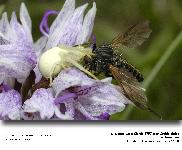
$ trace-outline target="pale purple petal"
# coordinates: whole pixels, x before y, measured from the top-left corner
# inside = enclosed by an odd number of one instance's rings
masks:
[[[2,19],[0,21],[0,45],[7,44],[11,43],[9,41],[9,35],[10,25],[8,19],[6,11],[4,14],[3,12]]]
[[[10,39],[11,42],[22,43],[25,45],[28,45],[32,44],[30,45],[34,44],[32,42],[32,38],[31,33],[24,28],[24,26],[19,23],[16,16],[15,12],[13,12],[11,17],[10,24],[10,29],[11,27],[10,34],[11,34]]]
[[[54,102],[56,105],[60,103],[62,104],[64,103],[66,110],[63,110],[64,114],[70,114],[68,115],[74,117],[75,120],[97,120],[100,118],[98,117],[93,116],[86,111],[88,110],[85,110],[84,106],[81,105],[79,101],[80,98],[84,96],[86,96],[88,97],[94,94],[94,92],[96,92],[98,88],[101,88],[98,86],[101,86],[105,83],[98,83],[98,84],[94,86],[95,85],[91,86],[71,87],[73,89],[69,89],[74,93],[67,92],[70,90],[61,93],[62,96],[60,96],[54,100]]]
[[[66,1],[62,9],[53,23],[50,28],[49,39],[46,46],[46,49],[49,49],[53,47],[57,46],[64,31],[67,25],[68,20],[71,18],[73,13],[75,9],[75,0],[66,0]]]
[[[55,106],[53,101],[54,99],[52,91],[49,89],[39,89],[35,91],[31,98],[25,101],[23,107],[23,111],[24,115],[27,113],[33,114],[29,116],[33,117],[30,119],[36,119],[40,117],[40,119],[44,120],[47,119],[51,119],[49,118],[53,117],[55,110]],[[24,116],[24,118],[26,117]]]
[[[20,111],[22,104],[21,97],[19,93],[17,91],[13,90],[10,90],[7,92],[0,93],[0,119],[3,120],[8,120],[6,119],[15,120],[19,120],[20,118]]]
[[[36,64],[36,67],[32,70],[34,71],[36,76],[35,81],[35,83],[37,83],[41,80],[42,76],[42,75],[39,69],[38,64]]]
[[[92,30],[94,25],[94,21],[96,13],[96,5],[94,1],[93,6],[86,15],[84,19],[83,25],[81,30],[79,34],[78,35],[76,43],[76,45],[82,44],[88,42],[89,39],[92,33]]]
[[[79,44],[82,44],[88,41],[91,35],[93,27],[96,11],[96,5],[97,4],[93,3],[93,6],[86,15],[84,19],[84,12],[88,4],[83,5],[79,7],[75,10],[75,0],[67,0],[64,5],[63,8],[53,23],[50,28],[50,31],[48,36],[49,38],[46,47],[46,49],[49,49],[56,46],[63,44],[69,45],[71,46]]]
[[[114,85],[110,84],[106,84],[102,86],[100,86],[94,94],[90,95],[89,96],[85,95],[79,98],[79,101],[85,109],[88,112],[93,116],[98,116],[104,112],[106,112],[111,115],[117,112],[121,112],[125,107],[125,103],[123,103],[128,101],[128,100],[122,93],[118,91]]]
[[[72,87],[72,92],[76,92],[75,93],[77,96],[72,97],[75,102],[75,109],[76,109],[82,113],[87,119],[88,120],[92,120],[105,119],[100,117],[102,114],[103,113],[107,113],[110,115],[114,114],[115,113],[123,111],[124,107],[125,109],[125,104],[126,104],[130,103],[128,99],[122,94],[122,91],[118,91],[118,87],[109,83],[107,78],[106,82],[96,82],[91,86]],[[69,100],[69,96],[71,95],[66,94],[68,95],[68,99],[64,101],[65,105]],[[64,94],[62,97],[62,101],[65,97],[65,96]],[[75,117],[77,118],[76,115],[75,113]]]
[[[10,40],[10,41],[15,42],[24,42],[25,41],[24,36],[25,38],[25,32],[23,28],[18,22],[15,12],[13,12],[11,16],[10,24],[11,30],[12,37],[11,35]]]
[[[24,4],[22,4],[20,10],[20,19],[22,24],[19,23],[16,16],[15,12],[13,12],[11,18],[10,23],[8,22],[7,15],[6,13],[3,14],[0,25],[1,26],[0,37],[0,76],[1,80],[5,80],[10,77],[18,79],[19,82],[23,82],[27,77],[28,76],[30,71],[34,68],[37,61],[35,50],[32,39],[31,30],[31,21],[27,10]]]
[[[71,67],[72,68],[68,68],[60,72],[59,74],[54,80],[52,84],[52,88],[53,88],[56,94],[56,97],[64,90],[70,87],[77,86],[92,85],[94,82],[94,80],[88,77],[82,72],[75,68]]]
[[[60,24],[63,24],[67,19],[69,17],[72,15],[75,9],[75,0],[66,0],[66,2],[65,2],[63,7],[58,15],[52,24],[50,28],[50,34],[52,34],[59,25],[61,27],[62,25]]]
[[[0,32],[0,45],[5,45],[10,44],[9,40]]]
[[[88,5],[89,4],[86,4],[77,8],[72,16],[67,22],[65,28],[63,28],[63,31],[61,35],[60,36],[59,43],[57,44],[62,44],[71,45],[69,46],[75,45],[76,41],[76,39],[78,35],[81,30],[83,19],[84,12]]]
[[[24,120],[46,120],[56,118],[54,119],[69,120],[73,120],[73,118],[67,114],[62,114],[60,110],[59,111],[59,106],[56,106],[54,103],[54,93],[52,89],[51,88],[47,89],[42,89],[42,88],[37,90],[33,93],[32,97],[24,102],[22,113],[22,116]]]
[[[34,45],[35,46],[36,56],[39,57],[45,50],[45,48],[48,38],[44,36],[43,36],[37,40]]]
[[[86,120],[99,120],[99,118],[95,117],[93,117],[91,113],[88,112],[82,104],[79,103],[81,102],[77,102],[75,105],[75,107],[78,111],[82,113],[82,115],[86,117]]]
[[[129,100],[121,93],[123,92],[120,87],[119,87],[110,83],[112,78],[108,78],[101,80],[101,81],[88,78],[84,73],[79,70],[75,68],[69,68],[64,70],[63,70],[53,82],[52,86],[55,92],[57,97],[54,101],[56,105],[59,104],[64,103],[67,107],[65,108],[69,110],[64,111],[68,113],[72,116],[74,115],[74,118],[79,118],[75,112],[79,112],[80,115],[80,113],[84,116],[86,120],[94,120],[105,119],[101,117],[103,113],[108,113],[106,114],[111,115],[115,113],[120,112],[125,108],[125,104],[129,104]],[[70,103],[72,103],[72,106],[70,106]]]
[[[36,60],[36,56],[34,51],[30,48],[24,45],[18,44],[10,44],[6,45],[0,45],[0,76],[11,77],[13,77],[21,80],[26,79],[26,78],[29,74],[30,70],[32,70],[35,66]]]
[[[0,21],[0,32],[5,36],[7,36],[9,31],[10,25],[8,20],[7,13],[6,12],[2,14],[2,19]]]
[[[32,22],[27,9],[24,3],[22,3],[20,9],[20,20],[23,26],[30,31],[31,31],[32,27]]]
[[[0,84],[2,84],[5,78],[5,74],[0,74]]]
[[[24,29],[24,31],[25,31],[27,35],[28,41],[33,42],[31,31],[32,29],[32,24],[31,19],[29,15],[28,11],[24,3],[22,3],[20,9],[20,20]]]

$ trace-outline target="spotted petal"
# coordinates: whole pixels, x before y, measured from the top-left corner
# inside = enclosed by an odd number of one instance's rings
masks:
[[[66,28],[66,24],[71,17],[75,9],[75,0],[66,0],[66,1],[62,9],[58,15],[58,16],[53,23],[50,28],[49,39],[46,46],[46,49],[49,49],[58,45],[59,42],[65,28]]]
[[[31,42],[33,41],[30,41],[29,33],[27,33],[27,32],[19,22],[18,22],[15,12],[13,12],[11,18],[10,22],[11,30],[11,34],[10,41],[12,42],[21,43],[19,42],[26,44],[26,45],[30,43]]]
[[[53,117],[55,111],[55,107],[53,101],[54,100],[52,91],[49,89],[39,89],[35,91],[33,95],[30,99],[26,100],[23,106],[23,109],[24,119],[41,119],[45,120],[46,119],[51,119],[49,118]],[[26,115],[26,113],[28,113],[30,114],[28,118]]]
[[[52,34],[59,25],[60,27],[62,23],[63,24],[67,19],[68,18],[72,15],[75,9],[75,0],[66,0],[66,2],[65,2],[63,7],[58,15],[52,24],[50,28],[50,34]]]
[[[12,77],[16,78],[20,80],[24,80],[29,75],[29,71],[33,69],[35,67],[36,57],[34,51],[28,47],[24,45],[18,44],[10,44],[6,45],[0,45],[0,76]]]
[[[107,78],[101,81],[92,79],[88,77],[82,72],[79,70],[75,68],[69,68],[67,69],[62,71],[58,76],[53,82],[52,86],[56,94],[55,104],[64,103],[66,108],[65,113],[68,113],[76,119],[92,120],[96,120],[103,119],[102,114],[112,115],[113,114],[121,111],[125,108],[125,104],[129,104],[129,100],[122,94],[122,90],[117,86],[111,84],[111,78]]]
[[[73,118],[66,114],[62,114],[58,108],[59,107],[55,106],[54,101],[53,93],[52,89],[39,89],[35,91],[33,95],[30,99],[26,100],[23,106],[23,111],[22,115],[25,120],[44,120],[51,119],[55,118],[63,120],[73,120],[71,119]]]
[[[95,91],[93,95],[89,94],[89,96],[85,95],[84,96],[79,98],[79,101],[86,111],[93,116],[98,116],[105,112],[106,112],[111,115],[115,113],[123,111],[124,107],[125,109],[125,105],[128,101],[128,100],[122,93],[118,91],[114,85],[110,84],[106,84],[104,85],[99,87],[96,92]]]
[[[6,11],[5,13],[2,14],[2,19],[0,21],[0,32],[5,38],[6,36],[6,40],[10,39],[9,38],[8,35],[9,35],[8,31],[9,33],[10,26],[7,15]],[[1,43],[0,41],[0,45],[3,44],[5,43]]]
[[[31,19],[29,15],[28,11],[24,3],[22,3],[20,9],[20,20],[24,29],[27,34],[27,38],[30,39],[28,40],[32,42],[33,41],[31,33],[32,28],[32,24]]]
[[[58,76],[54,79],[52,86],[56,94],[56,97],[63,91],[68,88],[70,87],[77,86],[92,85],[94,82],[94,80],[88,77],[82,72],[75,68],[71,67],[72,68],[68,68],[60,72]]]
[[[80,31],[81,31],[83,18],[84,12],[88,5],[89,4],[86,4],[77,8],[72,16],[65,24],[65,28],[62,29],[62,34],[60,36],[59,42],[58,44],[75,45],[77,37]]]
[[[86,15],[84,19],[84,21],[81,29],[79,33],[77,38],[76,45],[82,44],[87,42],[89,39],[92,33],[93,25],[94,25],[94,21],[96,13],[96,5],[94,1],[93,6]]]
[[[15,120],[19,120],[20,118],[20,111],[22,104],[21,98],[20,94],[16,91],[15,90],[11,90],[7,92],[0,93],[0,119],[3,120],[8,120],[6,119]]]
[[[15,12],[13,12],[11,18],[10,23],[8,22],[7,15],[5,12],[3,15],[0,24],[0,77],[1,81],[6,79],[10,77],[18,79],[19,82],[24,82],[24,81],[27,77],[29,74],[30,70],[32,70],[35,66],[37,60],[35,52],[35,49],[32,40],[31,29],[31,21],[29,17],[28,12],[24,4],[21,5],[20,15],[20,19],[22,23],[22,24],[19,23],[17,18]]]
[[[31,32],[32,26],[32,22],[27,9],[24,3],[22,3],[20,9],[20,20],[23,26],[26,27],[27,27],[27,30],[28,28]]]
[[[88,5],[88,4],[83,5],[75,9],[75,0],[66,0],[65,4],[64,4],[63,8],[53,23],[50,28],[50,31],[47,36],[49,37],[46,47],[46,49],[49,49],[56,46],[61,45],[59,44],[64,44],[72,46],[78,44],[82,44],[88,41],[91,35],[93,27],[96,11],[96,5],[97,4],[93,3],[93,6],[86,15],[84,18],[84,12]]]

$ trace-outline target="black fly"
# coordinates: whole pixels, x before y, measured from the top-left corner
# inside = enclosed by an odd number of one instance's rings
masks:
[[[125,60],[122,57],[116,49],[117,48],[121,46],[124,46],[130,48],[134,48],[141,45],[150,35],[151,31],[152,32],[147,21],[145,21],[132,26],[125,32],[120,34],[111,41],[110,43],[101,45],[97,47],[95,43],[93,46],[93,54],[92,58],[85,56],[84,60],[84,64],[86,68],[90,71],[94,72],[96,74],[104,73],[106,77],[107,76],[112,76],[118,83],[124,92],[124,95],[129,99],[137,106],[141,108],[149,111],[160,117],[160,116],[147,106],[147,98],[144,93],[145,89],[143,89],[139,83],[140,82],[144,80],[143,75],[134,67]]]
[[[84,60],[85,65],[90,71],[94,71],[97,74],[101,73],[105,73],[106,76],[110,76],[111,74],[108,64],[112,64],[114,66],[119,68],[123,68],[129,72],[140,82],[144,80],[143,75],[134,67],[121,57],[119,53],[115,49],[122,45],[126,47],[133,48],[134,48],[142,44],[149,36],[151,32],[148,22],[146,21],[147,22],[142,22],[132,26],[126,32],[122,34],[120,34],[111,41],[111,43],[105,44],[102,45],[97,47],[95,43],[93,46],[93,52],[94,56],[90,59],[86,56]]]

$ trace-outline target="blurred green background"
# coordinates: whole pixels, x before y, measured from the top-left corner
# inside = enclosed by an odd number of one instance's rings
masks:
[[[97,12],[93,34],[96,35],[98,44],[109,41],[120,32],[126,29],[131,25],[142,20],[149,20],[153,32],[148,40],[141,46],[137,49],[131,49],[123,50],[123,54],[126,59],[143,73],[146,79],[152,69],[165,52],[171,43],[182,29],[182,0],[113,0],[115,1],[107,0],[95,0],[97,5]],[[182,119],[182,40],[165,64],[147,89],[146,93],[148,98],[149,105],[156,111],[162,115],[164,120],[178,120]],[[39,24],[45,11],[49,9],[60,10],[65,0],[24,0],[25,3],[29,11],[33,24],[33,32],[34,40],[37,40],[41,35],[39,28]],[[128,107],[124,111],[112,116],[111,120],[151,120],[159,119],[150,113],[134,107],[128,115]],[[4,7],[4,11],[8,11],[9,16],[14,9],[18,13],[21,1],[22,0],[0,0],[0,11]],[[77,7],[87,1],[85,0],[77,0]],[[50,21],[55,18],[54,17],[50,18]],[[90,4],[92,1],[87,0]]]

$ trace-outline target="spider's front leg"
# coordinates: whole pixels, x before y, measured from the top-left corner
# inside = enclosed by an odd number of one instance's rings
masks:
[[[98,78],[89,71],[84,68],[84,67],[74,60],[70,59],[68,59],[68,62],[72,64],[73,66],[77,67],[77,68],[85,73],[95,79],[98,80]]]

